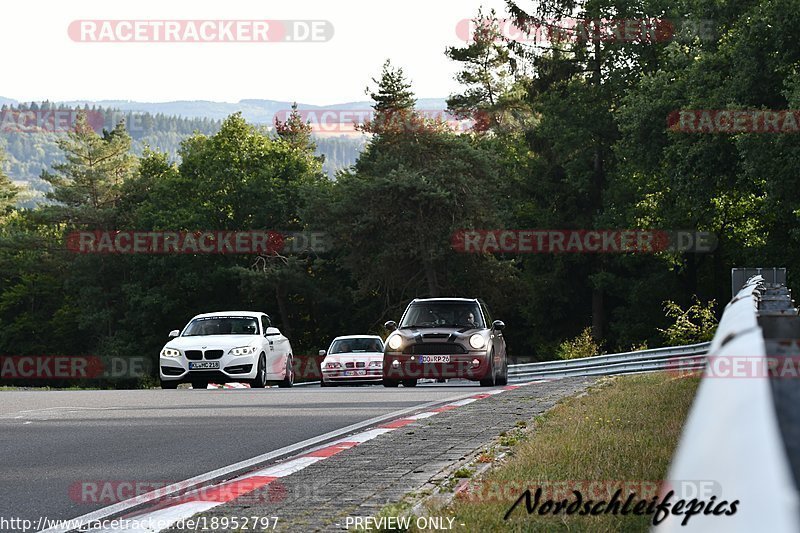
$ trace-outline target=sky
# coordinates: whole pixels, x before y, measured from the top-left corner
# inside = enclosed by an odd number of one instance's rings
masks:
[[[475,17],[480,5],[504,13],[504,0],[406,0],[401,2],[354,0],[193,0],[150,0],[124,1],[94,0],[25,0],[4,3],[0,26],[0,48],[5,52],[0,96],[22,101],[125,100],[160,102],[179,100],[205,100],[235,102],[244,99],[267,99],[293,101],[321,105],[368,99],[363,92],[387,58],[404,69],[418,98],[445,97],[459,88],[453,77],[459,68],[443,55],[446,47],[464,45],[455,30],[458,22]],[[333,37],[326,42],[81,42],[80,31],[69,33],[70,25],[77,21],[141,20],[148,21],[187,20],[204,21],[219,20],[323,20],[333,27]],[[96,23],[83,35],[100,38],[101,21]]]

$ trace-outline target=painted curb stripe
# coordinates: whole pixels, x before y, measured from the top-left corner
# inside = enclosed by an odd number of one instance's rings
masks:
[[[311,465],[387,433],[415,422],[501,393],[507,390],[513,390],[530,383],[526,383],[480,393],[459,401],[455,401],[431,410],[395,420],[371,429],[354,434],[296,457],[258,471],[246,474],[220,484],[197,489],[187,494],[171,498],[159,505],[157,509],[150,508],[124,517],[131,520],[135,519],[140,524],[149,522],[153,526],[140,529],[99,529],[91,531],[113,533],[119,531],[142,533],[155,533],[167,529],[179,521],[188,519],[197,514],[240,497],[268,485],[275,480],[300,471]],[[156,524],[161,529],[155,529]]]

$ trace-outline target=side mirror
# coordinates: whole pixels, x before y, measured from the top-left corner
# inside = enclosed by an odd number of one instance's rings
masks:
[[[394,321],[389,321],[385,322],[384,326],[387,330],[392,331],[396,330],[397,328],[397,323]]]
[[[169,332],[169,338],[171,338],[178,337],[180,334],[180,330],[173,330]]]
[[[272,327],[268,327],[265,332],[264,334],[265,338],[267,336],[273,336],[280,335],[280,330],[279,332],[278,328]]]
[[[495,330],[502,331],[505,327],[505,323],[499,320],[495,320],[492,325]]]
[[[320,357],[324,357],[326,354],[327,353],[326,350],[319,350],[319,355]]]

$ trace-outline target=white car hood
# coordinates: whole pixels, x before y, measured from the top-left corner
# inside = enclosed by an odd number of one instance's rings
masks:
[[[323,365],[328,362],[337,362],[341,363],[354,362],[364,362],[368,363],[372,361],[383,361],[383,352],[349,352],[347,353],[339,353],[326,355],[323,361]]]
[[[166,347],[184,350],[189,349],[227,349],[249,345],[259,340],[259,335],[209,335],[205,336],[198,336],[180,337],[173,339],[166,344]]]

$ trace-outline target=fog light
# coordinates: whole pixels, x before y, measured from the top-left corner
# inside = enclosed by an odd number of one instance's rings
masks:
[[[473,367],[477,367],[480,366],[480,361],[477,359],[473,359],[472,364]]]
[[[399,368],[401,365],[399,361],[397,360],[393,360],[392,364],[390,365],[394,368]]]

